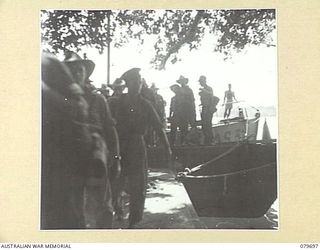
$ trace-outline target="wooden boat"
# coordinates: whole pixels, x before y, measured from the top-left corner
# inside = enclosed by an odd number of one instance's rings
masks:
[[[266,142],[259,141],[253,142],[246,142],[230,145],[231,144],[209,147],[206,151],[200,150],[192,155],[200,154],[193,160],[191,164],[199,163],[201,159],[205,159],[210,150],[215,157],[210,161],[188,170],[178,173],[177,177],[183,184],[199,217],[233,217],[250,218],[263,216],[277,198],[277,175],[276,142],[273,140]],[[181,151],[180,157],[185,161],[186,153]]]
[[[199,217],[229,217],[252,218],[263,216],[275,201],[277,197],[277,173],[276,140],[271,139],[266,120],[263,129],[263,140],[257,140],[258,128],[258,123],[261,122],[260,114],[258,111],[253,118],[249,119],[248,116],[240,116],[230,119],[222,120],[213,126],[214,138],[215,144],[207,146],[195,143],[190,143],[186,145],[176,145],[173,150],[176,171],[180,171],[177,176],[177,179],[182,182]],[[155,147],[148,150],[149,160],[149,166],[158,168],[164,165],[162,147]]]
[[[237,142],[245,139],[251,141],[257,140],[259,122],[261,122],[260,115],[260,111],[250,105],[250,109],[246,106],[240,102],[239,107],[232,112],[233,118],[223,119],[218,121],[212,125],[213,139],[213,143],[217,144],[231,142]],[[196,123],[197,127],[197,131],[191,130],[188,135],[186,139],[186,144],[196,144],[201,145],[204,141],[204,137],[201,131],[201,122],[199,119]],[[175,143],[175,146],[180,146],[180,133],[181,132],[177,131]],[[170,124],[167,130],[168,137],[169,136]],[[251,115],[251,117],[248,116],[248,111]],[[220,115],[223,110],[219,110]],[[239,103],[238,101],[233,103]]]
[[[178,143],[172,148],[175,159],[179,156],[179,162],[185,167],[193,167],[201,161],[207,161],[213,158],[222,152],[233,143],[237,143],[245,139],[253,142],[257,140],[258,128],[259,122],[261,122],[259,117],[251,119],[236,118],[227,120],[223,120],[213,126],[215,144],[210,146],[202,145],[203,141],[203,137],[201,129],[189,132],[189,135],[187,139],[187,144],[182,146]],[[164,152],[161,144],[156,146],[148,148],[148,163],[150,168],[162,168],[166,165],[163,158]],[[179,142],[179,133],[177,133],[177,142]],[[270,140],[270,135],[266,138]]]

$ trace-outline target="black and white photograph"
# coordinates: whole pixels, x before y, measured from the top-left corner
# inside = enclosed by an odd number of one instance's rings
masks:
[[[42,9],[40,13],[41,68],[39,73],[41,93],[41,142],[40,211],[39,230],[152,230],[156,229],[243,230],[280,230],[279,219],[278,96],[277,28],[276,9]]]

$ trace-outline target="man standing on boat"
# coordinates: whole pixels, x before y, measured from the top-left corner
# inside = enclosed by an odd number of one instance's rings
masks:
[[[199,79],[199,82],[202,88],[200,88],[200,92],[199,92],[202,109],[201,110],[201,116],[202,130],[204,137],[204,144],[209,146],[212,142],[213,137],[212,126],[212,121],[213,113],[217,111],[216,106],[214,103],[213,89],[207,84],[206,77],[202,74]]]
[[[146,196],[147,174],[147,155],[144,137],[148,127],[150,125],[154,128],[164,145],[164,150],[167,161],[170,161],[172,152],[164,130],[163,125],[156,111],[150,102],[141,95],[142,83],[139,68],[134,68],[125,72],[121,77],[128,89],[128,93],[122,95],[117,98],[109,98],[110,105],[117,123],[117,128],[119,135],[120,147],[122,158],[121,162],[122,170],[117,191],[118,196],[125,187],[130,197],[129,203],[129,228],[136,228],[136,224],[142,220],[145,200]]]
[[[180,134],[180,140],[182,145],[185,144],[185,140],[188,132],[188,127],[190,123],[191,129],[196,128],[196,121],[195,100],[194,95],[192,90],[188,85],[188,78],[185,77],[181,75],[179,79],[175,81],[181,86],[176,102],[178,109],[177,111],[178,115]]]
[[[175,95],[171,98],[169,115],[170,129],[170,143],[171,147],[173,147],[175,143],[177,129],[179,124],[177,123],[179,122],[178,117],[178,108],[177,99],[179,95],[181,87],[177,84],[173,84],[170,88],[171,90]]]
[[[229,118],[231,111],[233,107],[233,100],[236,101],[235,95],[233,91],[231,91],[231,84],[228,84],[228,89],[229,90],[225,91],[224,100],[225,109],[224,116],[225,120],[227,118]]]

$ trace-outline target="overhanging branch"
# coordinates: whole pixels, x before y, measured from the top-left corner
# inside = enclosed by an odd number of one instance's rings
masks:
[[[176,43],[169,48],[168,51],[164,57],[160,61],[159,69],[165,69],[166,62],[167,62],[171,55],[177,53],[184,44],[194,41],[198,25],[202,18],[204,13],[204,10],[198,10],[193,22],[190,26],[190,27],[189,31],[185,34],[185,36]]]

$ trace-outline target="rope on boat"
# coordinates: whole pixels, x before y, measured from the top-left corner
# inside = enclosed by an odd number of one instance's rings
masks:
[[[189,168],[185,168],[183,172],[178,173],[176,177],[177,179],[178,180],[184,177],[185,177],[191,173],[195,172],[208,165],[211,164],[216,161],[229,154],[234,151],[234,150],[240,146],[240,144],[239,142],[233,146],[229,149],[216,157],[210,160],[209,161],[199,165],[195,167],[190,170]]]
[[[221,177],[225,177],[238,174],[245,174],[249,172],[254,171],[258,169],[259,169],[271,166],[272,165],[276,163],[274,162],[270,163],[268,163],[261,166],[255,167],[256,168],[247,169],[236,171],[230,173],[222,174],[213,175],[203,176],[197,176],[187,175],[190,173],[183,172],[178,174],[177,178],[179,179],[186,178],[191,178],[195,179],[200,178],[212,178]]]
[[[191,169],[186,168],[185,171],[189,173],[192,173],[199,170],[204,167],[210,164],[211,164],[216,161],[229,154],[234,151],[234,150],[240,146],[240,143],[238,143],[236,144],[226,151],[214,158],[210,160],[209,161],[199,165],[195,167],[190,170]]]

